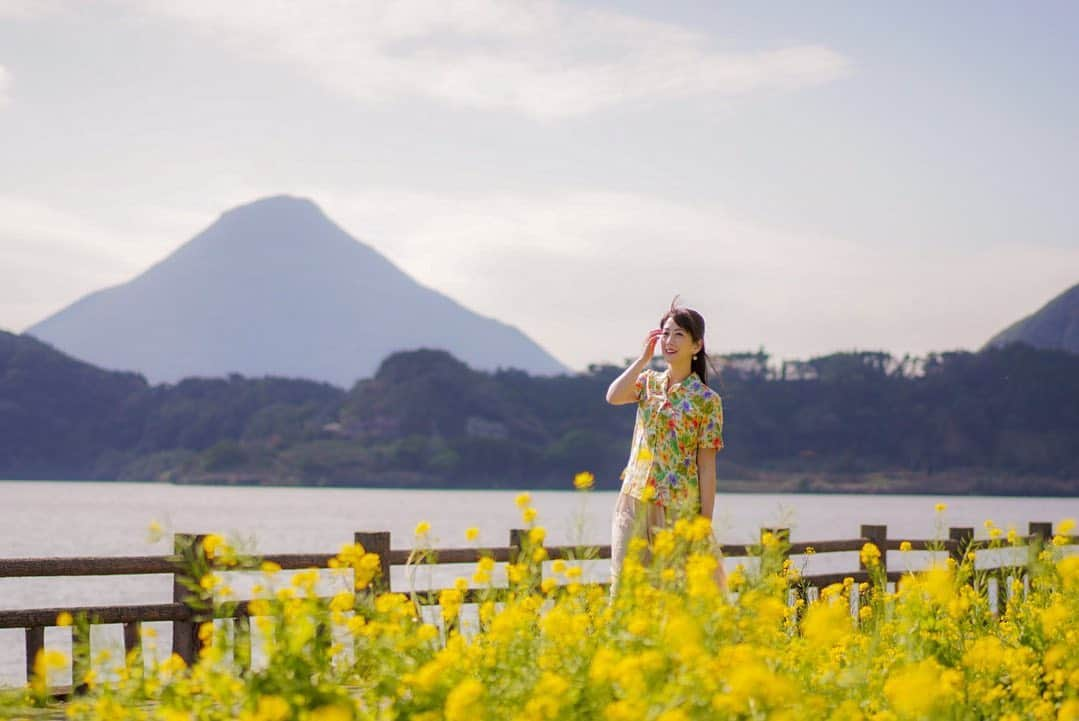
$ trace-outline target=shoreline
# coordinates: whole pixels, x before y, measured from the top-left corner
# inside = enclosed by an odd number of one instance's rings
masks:
[[[1079,498],[1079,479],[1050,478],[1038,476],[1001,476],[969,469],[952,473],[924,474],[882,471],[856,474],[842,474],[818,472],[758,471],[740,469],[736,478],[718,478],[717,492],[723,494],[865,495],[902,495]],[[50,482],[75,483],[135,483],[142,485],[315,489],[510,491],[574,491],[570,483],[456,483],[448,481],[402,477],[376,478],[355,482],[319,481],[307,482],[290,479],[267,480],[247,474],[220,474],[191,478],[167,480],[93,479],[4,479],[0,482],[27,483]],[[620,486],[596,483],[595,491],[616,492]]]

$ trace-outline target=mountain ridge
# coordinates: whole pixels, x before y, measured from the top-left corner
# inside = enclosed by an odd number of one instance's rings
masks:
[[[477,368],[492,369],[502,364],[535,373],[563,373],[568,369],[514,326],[474,313],[449,297],[415,281],[374,248],[353,238],[309,200],[280,194],[227,210],[210,226],[128,282],[89,294],[24,331],[74,356],[105,368],[139,371],[153,382],[172,381],[189,376],[237,374],[305,377],[346,387],[366,376],[391,352],[423,346],[444,348]]]
[[[1063,350],[1079,354],[1079,283],[1056,296],[1034,313],[1013,323],[992,337],[982,348],[999,347],[1014,342],[1022,342],[1037,348]]]

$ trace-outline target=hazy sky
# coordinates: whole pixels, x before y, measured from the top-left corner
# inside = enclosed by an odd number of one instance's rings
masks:
[[[1079,2],[817,3],[426,1],[255,2],[208,0],[121,0],[95,3],[0,0],[0,328],[18,332],[90,291],[129,279],[199,232],[228,207],[282,192],[309,197],[354,236],[378,249],[405,271],[478,312],[514,324],[572,367],[630,356],[676,292],[706,314],[710,351],[764,348],[789,359],[857,348],[903,353],[978,347],[994,333],[1079,281],[1079,91]]]

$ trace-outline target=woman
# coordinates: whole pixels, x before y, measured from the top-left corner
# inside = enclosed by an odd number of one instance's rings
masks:
[[[612,382],[605,398],[613,405],[636,403],[638,407],[629,461],[622,475],[623,485],[616,504],[612,526],[612,595],[617,589],[618,579],[631,537],[644,536],[650,543],[655,530],[671,525],[679,513],[698,513],[711,521],[716,491],[715,455],[723,446],[722,432],[723,414],[720,396],[707,386],[707,363],[704,341],[705,321],[696,310],[673,305],[660,321],[660,327],[648,333],[640,357]],[[647,368],[658,342],[668,368],[661,373]],[[721,561],[715,574],[718,585],[725,588],[725,576]]]

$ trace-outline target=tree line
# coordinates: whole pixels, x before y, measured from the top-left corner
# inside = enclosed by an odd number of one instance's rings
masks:
[[[280,484],[464,487],[566,487],[573,472],[593,470],[600,487],[615,488],[627,455],[634,417],[633,406],[610,407],[603,394],[621,367],[596,364],[581,374],[535,377],[519,370],[475,371],[442,350],[398,352],[385,359],[374,376],[347,390],[312,381],[280,378],[190,378],[175,384],[149,385],[140,375],[102,370],[70,358],[29,337],[0,333],[0,477]],[[716,357],[719,371],[711,381],[724,400],[726,445],[717,462],[720,478],[762,478],[770,474],[856,477],[877,474],[916,474],[932,487],[932,479],[960,473],[979,478],[978,492],[1079,493],[1079,377],[1079,355],[1013,344],[1003,348],[899,358],[880,352],[846,352],[776,365],[763,350]]]

